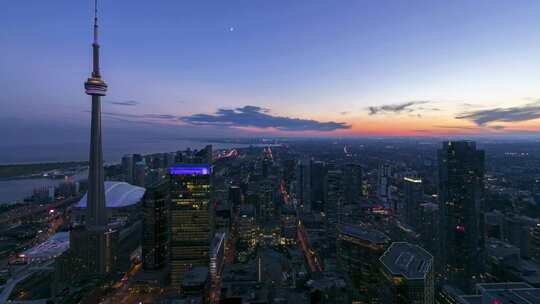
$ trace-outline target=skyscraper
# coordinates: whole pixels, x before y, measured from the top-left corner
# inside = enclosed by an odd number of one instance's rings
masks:
[[[212,229],[210,211],[211,185],[211,166],[207,164],[179,164],[169,169],[170,183],[170,249],[171,283],[173,287],[180,288],[185,272],[196,266],[209,266],[210,258],[209,254],[212,238]]]
[[[311,207],[311,203],[310,192],[311,194],[310,185],[310,161],[307,159],[302,159],[297,162],[296,185],[296,190],[297,196],[300,202],[300,204],[309,209]]]
[[[391,197],[391,193],[390,186],[391,182],[392,170],[391,166],[388,164],[381,163],[379,166],[378,173],[378,188],[377,193],[379,197],[382,201],[387,202]]]
[[[429,202],[420,204],[418,212],[418,216],[416,232],[419,233],[419,239],[421,246],[433,255],[438,257],[439,245],[439,225],[438,227],[439,219],[439,205]]]
[[[321,161],[311,161],[310,166],[310,187],[311,193],[310,197],[311,199],[312,209],[316,211],[325,211],[325,204],[327,175],[327,168],[325,163]]]
[[[133,155],[124,155],[121,162],[122,164],[122,170],[123,176],[125,181],[129,183],[133,183],[133,167],[134,169]]]
[[[381,303],[378,298],[378,291],[380,287],[380,282],[378,260],[389,245],[390,239],[382,232],[357,226],[343,224],[338,226],[338,234],[336,243],[337,247],[337,260],[339,269],[347,274],[351,280],[355,291],[354,299],[361,303]]]
[[[482,222],[482,209],[484,197],[484,152],[476,149],[475,143],[468,141],[443,142],[443,147],[438,151],[439,173],[440,236],[441,245],[440,249],[442,270],[447,280],[466,291],[471,289],[475,280],[482,269],[484,242]]]
[[[405,177],[403,180],[404,204],[404,218],[407,224],[414,228],[414,229],[418,229],[420,221],[419,207],[422,202],[423,198],[423,187],[422,180],[418,178],[409,177]]]
[[[344,175],[343,182],[343,187],[345,202],[347,204],[356,204],[359,202],[362,195],[362,169],[360,165],[353,163],[349,163],[344,165],[342,170]]]
[[[327,215],[328,219],[329,226],[328,228],[331,235],[335,236],[336,228],[335,226],[340,222],[340,218],[343,202],[343,172],[339,170],[329,170],[327,173],[327,188],[325,202],[326,200],[325,210],[324,210]]]
[[[163,269],[167,264],[169,252],[168,231],[168,206],[167,183],[161,183],[148,188],[143,198],[143,224],[142,247],[142,257],[144,270],[156,270]]]

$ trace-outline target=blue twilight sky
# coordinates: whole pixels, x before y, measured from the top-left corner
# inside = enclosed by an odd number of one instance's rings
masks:
[[[100,0],[100,32],[103,76],[110,89],[103,105],[105,133],[108,138],[278,135],[309,136],[492,134],[536,133],[540,124],[540,1],[434,1],[288,0],[212,0],[179,1]],[[21,0],[4,2],[0,11],[0,83],[3,93],[0,99],[0,136],[5,139],[2,145],[14,146],[30,142],[87,142],[90,102],[83,92],[83,83],[90,73],[92,0]]]

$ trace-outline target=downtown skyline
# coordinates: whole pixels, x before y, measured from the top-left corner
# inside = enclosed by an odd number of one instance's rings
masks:
[[[154,6],[140,0],[127,2],[103,2],[103,25],[111,29],[100,38],[106,46],[103,58],[104,75],[113,86],[103,105],[103,122],[111,137],[125,135],[147,137],[322,136],[326,137],[393,136],[509,135],[536,134],[540,127],[540,91],[535,80],[539,78],[539,21],[535,14],[540,5],[532,1],[509,2],[406,2],[316,1],[292,3],[281,1],[264,2],[238,1],[217,4],[206,1],[164,2]],[[8,5],[1,16],[6,24],[0,31],[5,53],[0,60],[3,73],[0,78],[5,87],[1,105],[4,144],[10,146],[43,140],[43,134],[59,134],[58,138],[68,141],[87,136],[90,105],[80,93],[80,80],[85,78],[90,54],[83,43],[92,35],[85,23],[92,10],[91,2],[57,1],[51,4],[34,1],[31,5],[15,3]]]
[[[10,7],[4,34],[14,30],[18,35],[6,35],[7,56],[0,56],[9,76],[0,75],[5,88],[0,118],[0,190],[18,187],[22,196],[0,195],[0,302],[95,303],[173,303],[210,304],[240,303],[355,304],[539,303],[540,291],[540,95],[535,90],[537,45],[534,34],[536,3],[516,7],[503,3],[369,2],[285,1],[214,3],[210,1],[171,1],[152,6],[145,2],[90,0],[91,33],[84,43],[90,54],[85,74],[79,76],[81,49],[74,44],[89,31],[77,28],[87,6],[60,0],[50,6]]]

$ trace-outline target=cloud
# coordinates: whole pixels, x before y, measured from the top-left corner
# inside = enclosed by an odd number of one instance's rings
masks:
[[[470,126],[462,126],[442,125],[435,125],[432,127],[439,129],[453,129],[457,130],[478,131],[486,131],[490,132],[495,131],[503,131],[507,129],[507,127],[505,126],[500,125],[488,126],[474,126],[476,125]]]
[[[423,107],[420,107],[416,108],[417,110],[428,111],[441,111],[441,109],[436,107],[427,107],[429,108]]]
[[[454,126],[438,125],[432,126],[436,128],[448,129],[452,129],[467,130],[479,130],[479,127],[475,126]]]
[[[111,112],[102,112],[101,114],[104,116],[120,117],[125,118],[140,118],[143,116],[136,114],[121,113]],[[90,113],[90,111],[88,110],[83,111],[86,112]]]
[[[461,103],[462,108],[463,107],[470,108],[475,108],[482,107],[482,105],[478,104],[469,103],[465,102],[466,103]]]
[[[170,120],[174,120],[178,119],[178,117],[174,115],[164,114],[143,114],[142,117],[146,118],[157,119]]]
[[[141,103],[139,102],[134,100],[118,101],[114,101],[106,100],[105,102],[110,104],[122,106],[135,106]]]
[[[339,114],[344,116],[349,114],[349,112],[347,111],[346,111],[339,112],[341,113]]]
[[[351,126],[341,122],[322,122],[314,120],[271,115],[269,109],[256,106],[245,105],[244,107],[232,109],[218,109],[216,113],[212,114],[197,114],[180,117],[180,121],[193,125],[236,127],[273,128],[284,131],[332,131],[340,129],[349,129]]]
[[[152,120],[178,120],[179,118],[178,116],[166,114],[131,114],[127,113],[109,112],[102,112],[102,115],[105,116],[120,118],[127,118],[139,120],[149,119]],[[84,111],[87,112],[91,112],[89,111]]]
[[[532,103],[521,106],[505,108],[497,108],[465,112],[458,115],[455,119],[465,119],[473,122],[479,126],[483,126],[492,122],[519,122],[532,120],[540,118],[540,103]]]
[[[416,105],[428,103],[428,101],[411,101],[407,102],[398,104],[391,104],[379,106],[372,106],[368,107],[369,115],[373,115],[384,114],[389,113],[398,114],[402,112],[406,112],[410,113],[414,111],[413,107]]]

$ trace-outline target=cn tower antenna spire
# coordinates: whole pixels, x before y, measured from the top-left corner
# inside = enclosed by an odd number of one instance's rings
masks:
[[[93,66],[92,77],[96,78],[100,78],[101,77],[100,72],[99,52],[98,33],[98,0],[94,0],[94,26],[93,30],[94,38],[92,46],[93,50]]]
[[[98,45],[98,0],[95,0],[94,7],[94,44]]]
[[[94,19],[93,32],[92,55],[93,67],[92,71],[91,76],[88,80],[85,85],[87,94],[95,96],[103,96],[106,94],[107,86],[105,82],[101,79],[100,66],[100,46],[98,42],[98,0],[94,0]]]

